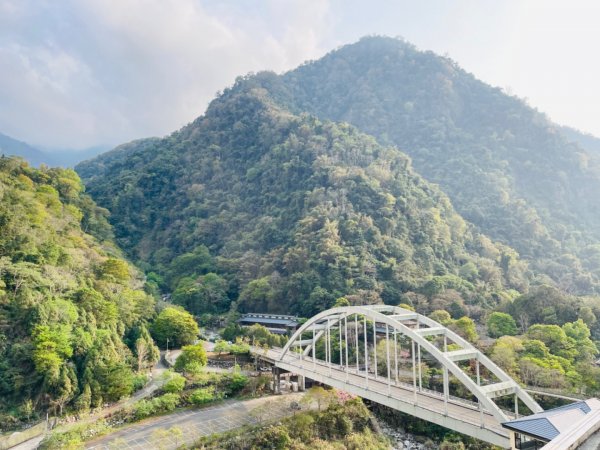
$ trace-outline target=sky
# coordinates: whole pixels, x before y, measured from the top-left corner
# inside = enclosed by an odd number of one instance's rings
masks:
[[[597,52],[600,39],[600,2],[575,0],[410,0],[73,0],[0,0],[0,132],[45,149],[81,149],[99,145],[112,146],[138,138],[167,135],[202,114],[217,92],[232,84],[237,76],[262,70],[287,71],[310,59],[316,59],[339,46],[357,41],[361,36],[374,34],[402,37],[421,49],[446,55],[480,79],[522,98],[557,122],[600,136],[600,59]]]

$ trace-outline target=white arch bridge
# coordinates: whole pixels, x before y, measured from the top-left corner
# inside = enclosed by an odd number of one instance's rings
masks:
[[[519,416],[519,404],[534,414],[544,410],[515,381],[481,352],[456,333],[427,317],[403,308],[384,305],[335,307],[316,315],[303,324],[290,339],[285,347],[255,352],[278,368],[348,392],[411,415],[504,448],[511,447],[509,432],[500,424]]]

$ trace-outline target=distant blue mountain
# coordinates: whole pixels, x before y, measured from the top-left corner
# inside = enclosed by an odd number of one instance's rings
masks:
[[[43,164],[53,167],[55,166],[66,167],[73,167],[78,163],[91,158],[109,150],[109,146],[96,146],[81,150],[65,149],[42,150],[34,147],[24,142],[0,133],[0,155],[13,156],[18,156],[24,159],[32,165],[37,167]]]
[[[43,163],[51,165],[52,156],[45,153],[38,149],[33,147],[26,143],[12,138],[4,134],[0,133],[0,154],[7,156],[18,156],[23,158],[29,162],[32,166],[38,166]]]

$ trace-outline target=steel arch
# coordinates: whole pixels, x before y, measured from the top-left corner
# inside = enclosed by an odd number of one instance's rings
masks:
[[[388,325],[396,331],[409,338],[434,357],[438,362],[458,379],[499,422],[506,422],[508,418],[492,399],[500,395],[514,394],[534,413],[544,411],[535,400],[526,392],[507,374],[480,351],[467,341],[451,330],[437,322],[425,316],[403,308],[385,305],[372,305],[368,306],[353,306],[332,308],[315,315],[302,325],[292,336],[283,348],[280,360],[282,360],[289,354],[292,347],[303,347],[302,355],[307,355],[312,347],[312,342],[316,342],[330,329],[349,316],[357,315],[366,317],[374,322]],[[462,355],[469,356],[458,360],[475,359],[497,377],[501,382],[483,387],[474,382],[468,374],[461,369],[454,359],[458,355],[457,351],[445,352],[439,349],[425,337],[428,329],[438,335],[444,335],[454,343],[461,347]],[[403,317],[409,317],[416,322],[418,328],[414,329],[409,327],[399,319],[393,316]],[[310,342],[302,341],[302,335],[314,329],[319,331]],[[423,324],[428,328],[419,328]]]

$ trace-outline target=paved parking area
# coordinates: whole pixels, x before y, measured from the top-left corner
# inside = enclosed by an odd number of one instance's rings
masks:
[[[292,401],[299,401],[302,394],[295,393],[282,396],[273,396],[243,401],[229,401],[218,405],[196,410],[187,410],[156,418],[152,418],[123,428],[116,432],[90,442],[86,445],[87,449],[101,450],[116,449],[162,449],[167,450],[174,449],[184,444],[189,445],[201,437],[217,433],[221,433],[254,423],[273,420],[284,417],[293,413],[289,406]]]

